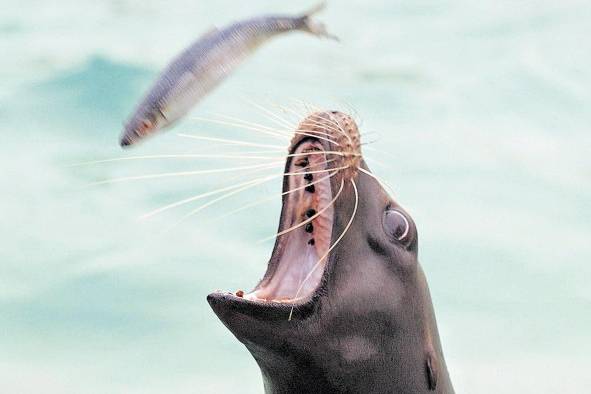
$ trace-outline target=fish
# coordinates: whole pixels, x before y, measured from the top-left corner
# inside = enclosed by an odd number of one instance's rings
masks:
[[[199,101],[209,93],[229,75],[252,53],[260,46],[273,37],[290,31],[303,31],[322,38],[339,39],[329,33],[323,23],[313,20],[312,16],[326,7],[324,2],[299,16],[275,15],[265,15],[236,22],[222,29],[215,28],[204,34],[175,58],[163,71],[125,124],[120,139],[120,147],[128,147],[143,139],[160,131],[169,128],[188,113]]]

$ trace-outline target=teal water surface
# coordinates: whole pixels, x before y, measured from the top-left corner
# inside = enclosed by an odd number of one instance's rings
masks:
[[[353,112],[362,125],[370,168],[395,188],[397,200],[411,212],[420,230],[420,260],[428,276],[447,362],[457,393],[584,393],[591,384],[591,157],[591,50],[591,4],[587,1],[334,1],[320,17],[341,40],[339,44],[296,33],[270,42],[191,113],[195,118],[222,114],[278,128],[269,115],[253,106],[252,100],[294,122],[296,118],[278,106],[303,111],[301,100],[315,106]],[[70,1],[44,2],[27,0],[3,5],[0,20],[0,128],[2,160],[0,206],[0,393],[260,393],[263,385],[254,360],[216,318],[204,299],[213,289],[250,289],[263,274],[272,244],[256,242],[276,231],[279,197],[255,208],[220,217],[250,201],[280,193],[278,180],[223,201],[174,226],[199,201],[142,221],[138,217],[160,206],[203,192],[272,172],[167,178],[93,185],[108,178],[246,165],[253,161],[177,159],[124,161],[73,167],[82,161],[153,154],[240,152],[253,149],[227,147],[179,137],[182,132],[283,145],[287,142],[244,130],[185,119],[174,130],[125,153],[116,145],[121,125],[161,68],[181,49],[210,27],[262,12],[297,12],[312,6],[313,2],[233,1]]]

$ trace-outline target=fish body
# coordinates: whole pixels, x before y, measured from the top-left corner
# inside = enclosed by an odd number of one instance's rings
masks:
[[[335,38],[328,34],[323,24],[311,20],[311,15],[323,8],[323,4],[300,16],[289,16],[273,15],[257,17],[235,23],[222,29],[213,29],[205,34],[176,57],[166,68],[146,95],[126,124],[120,140],[121,147],[128,146],[147,136],[170,126],[189,112],[192,107],[223,80],[258,47],[276,35],[291,31],[305,31],[321,37]]]

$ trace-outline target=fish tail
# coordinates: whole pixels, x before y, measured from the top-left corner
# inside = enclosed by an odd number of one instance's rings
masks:
[[[324,24],[318,21],[312,19],[312,16],[323,10],[326,6],[326,1],[323,1],[314,7],[303,14],[301,18],[303,25],[301,29],[317,36],[331,39],[339,41],[338,37],[329,33],[326,28]]]

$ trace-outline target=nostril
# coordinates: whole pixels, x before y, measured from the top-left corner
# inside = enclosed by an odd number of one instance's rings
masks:
[[[305,167],[309,165],[309,161],[307,157],[300,160],[298,160],[295,164],[296,166],[301,167]]]

